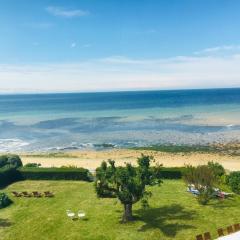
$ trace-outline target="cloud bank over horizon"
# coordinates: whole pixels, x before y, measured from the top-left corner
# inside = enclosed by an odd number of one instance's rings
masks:
[[[234,47],[220,46],[199,51],[191,56],[178,56],[170,58],[148,59],[134,59],[122,56],[118,56],[67,63],[19,64],[0,64],[0,93],[49,92],[64,92],[107,91],[132,90],[177,89],[208,88],[240,87],[240,54],[238,46]]]

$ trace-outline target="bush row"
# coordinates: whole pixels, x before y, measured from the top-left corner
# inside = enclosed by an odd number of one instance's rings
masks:
[[[174,167],[170,168],[169,166],[169,168],[163,167],[162,169],[161,167],[160,174],[160,178],[165,179],[181,179],[184,173],[185,169],[184,167]]]
[[[92,176],[90,172],[86,169],[82,168],[47,168],[23,167],[18,169],[12,168],[0,168],[0,187],[4,187],[14,182],[22,180],[75,180],[92,181]],[[178,179],[182,178],[185,168],[179,168],[162,168],[160,172],[160,178],[165,179]]]
[[[0,168],[0,188],[4,187],[8,185],[21,179],[21,175],[19,171],[14,168],[11,168],[8,167],[4,168]]]
[[[72,169],[68,168],[23,168],[25,167],[17,169],[13,168],[0,168],[0,188],[2,188],[14,182],[22,180],[75,180],[90,181],[92,180],[92,176],[90,172],[86,169],[82,168],[76,168]]]
[[[25,168],[24,167],[19,169],[19,171],[23,180],[76,180],[91,181],[91,175],[88,169],[81,168],[34,168],[36,167],[30,168],[29,167]]]

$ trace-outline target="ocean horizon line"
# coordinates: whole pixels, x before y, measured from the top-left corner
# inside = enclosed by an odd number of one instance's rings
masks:
[[[184,91],[197,91],[220,90],[232,90],[236,89],[236,90],[240,89],[240,86],[236,86],[238,87],[224,87],[200,88],[179,88],[173,89],[175,88],[169,89],[171,88],[165,89],[136,89],[120,90],[122,89],[117,90],[113,90],[93,91],[67,91],[38,91],[34,92],[29,91],[23,92],[1,92],[1,89],[0,92],[0,96],[13,95],[48,95],[67,94],[85,94],[104,93],[122,93],[141,92],[172,92],[179,91],[177,92]]]

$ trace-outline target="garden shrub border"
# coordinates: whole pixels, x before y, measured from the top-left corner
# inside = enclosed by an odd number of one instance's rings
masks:
[[[0,168],[0,188],[2,188],[14,182],[21,180],[21,175],[19,171],[17,169],[13,168],[8,168],[8,167],[6,168]]]
[[[0,188],[3,188],[12,183],[23,180],[71,180],[92,181],[93,179],[92,174],[90,173],[88,169],[80,168],[35,168],[23,167],[18,169],[12,168],[0,168]]]
[[[17,181],[26,180],[74,180],[89,181],[93,181],[93,177],[89,170],[84,168],[47,168],[37,167],[39,168],[34,167],[30,168],[31,167],[22,167],[17,169],[13,168],[0,168],[0,188],[3,188],[8,185]],[[164,179],[181,179],[183,175],[185,167],[178,167],[168,168],[162,167],[160,173],[159,178]]]
[[[180,179],[182,178],[184,173],[186,169],[185,167],[162,167],[160,171],[160,178],[165,179]]]
[[[80,168],[45,168],[37,167],[39,168],[32,167],[34,168],[27,167],[23,167],[18,169],[20,173],[22,180],[74,180],[91,181],[92,179],[91,173],[90,173],[88,169]]]

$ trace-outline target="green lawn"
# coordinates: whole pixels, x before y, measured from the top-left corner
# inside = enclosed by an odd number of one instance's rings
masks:
[[[48,190],[52,191],[56,194],[53,199],[43,198],[39,199],[33,198],[18,198],[10,197],[15,201],[12,205],[4,209],[0,209],[0,240],[27,240],[31,239],[44,240],[51,240],[55,239],[66,240],[96,239],[137,240],[145,239],[158,240],[170,239],[183,240],[194,239],[196,234],[210,231],[215,237],[217,227],[224,227],[240,221],[240,197],[236,196],[234,199],[221,201],[213,201],[207,206],[200,206],[197,202],[194,196],[186,192],[186,187],[182,181],[169,180],[164,182],[161,187],[152,187],[153,196],[150,200],[150,208],[146,210],[142,210],[139,203],[134,206],[134,214],[136,217],[136,221],[128,224],[121,224],[120,222],[122,211],[121,205],[114,199],[97,199],[92,183],[68,181],[26,181],[15,183],[2,190],[11,196],[10,192],[14,190],[19,191],[43,191]],[[77,211],[82,209],[86,211],[88,217],[85,221],[81,220],[73,221],[67,218],[66,213],[67,209]]]

